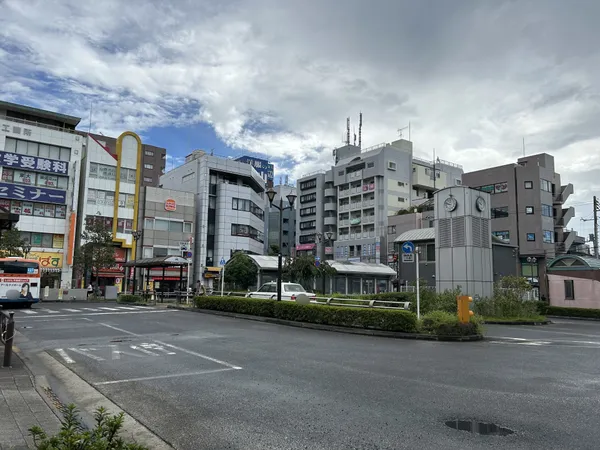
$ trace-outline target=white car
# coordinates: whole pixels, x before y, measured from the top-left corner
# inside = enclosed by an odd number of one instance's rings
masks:
[[[307,292],[300,284],[287,282],[282,282],[281,300],[295,301],[298,294],[306,294],[312,302],[316,299],[316,295],[313,293]],[[252,298],[277,299],[277,282],[269,282],[262,285],[257,291],[248,293],[245,297]]]

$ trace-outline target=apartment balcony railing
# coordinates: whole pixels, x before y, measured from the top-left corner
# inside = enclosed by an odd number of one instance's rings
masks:
[[[573,193],[574,189],[573,188],[573,184],[569,183],[569,184],[561,186],[559,191],[555,196],[553,202],[555,204],[564,204],[567,200]]]

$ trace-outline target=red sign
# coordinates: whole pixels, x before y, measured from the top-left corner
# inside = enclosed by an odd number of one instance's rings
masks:
[[[167,199],[165,202],[165,210],[168,211],[175,211],[176,209],[176,201],[173,199]]]
[[[300,244],[296,246],[296,250],[298,251],[302,251],[311,250],[315,248],[316,244]]]
[[[126,260],[126,250],[123,248],[115,248],[115,252],[114,259],[115,257],[115,262],[120,263],[124,263]]]

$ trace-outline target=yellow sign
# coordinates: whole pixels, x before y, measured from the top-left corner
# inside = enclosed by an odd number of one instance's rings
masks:
[[[53,237],[53,248],[58,249],[63,249],[64,245],[64,235],[54,234]]]
[[[63,254],[54,252],[31,252],[27,254],[27,258],[39,260],[41,270],[47,269],[62,268],[63,260]]]

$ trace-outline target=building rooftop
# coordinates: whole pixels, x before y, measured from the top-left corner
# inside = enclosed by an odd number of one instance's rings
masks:
[[[77,117],[40,109],[23,105],[16,104],[8,102],[0,101],[0,110],[5,110],[3,109],[19,112],[25,114],[42,118],[57,120],[64,122],[73,126],[77,126],[82,119]]]
[[[396,238],[393,242],[405,242],[410,241],[414,242],[423,241],[428,241],[435,240],[435,228],[426,228],[410,230],[403,233]]]
[[[340,273],[343,274],[356,274],[375,275],[392,276],[396,275],[395,270],[384,264],[363,263],[353,262],[329,261],[327,262]],[[278,256],[252,255],[248,255],[261,270],[277,270],[278,264]]]
[[[600,270],[600,259],[589,256],[583,256],[568,254],[557,257],[548,263],[548,269],[571,270],[581,270],[589,269]]]

